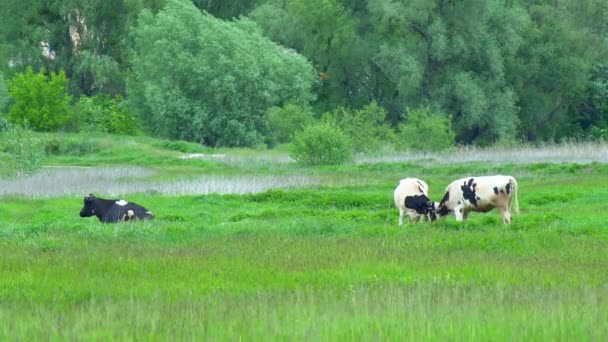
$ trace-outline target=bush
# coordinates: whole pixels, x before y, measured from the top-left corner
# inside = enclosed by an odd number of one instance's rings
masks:
[[[338,126],[350,138],[355,152],[370,152],[377,151],[388,145],[394,145],[396,138],[395,133],[386,120],[387,114],[385,110],[374,102],[358,110],[354,110],[346,108],[339,108],[323,115],[323,121]]]
[[[67,80],[63,71],[58,74],[51,72],[50,78],[46,76],[43,68],[35,75],[31,67],[28,67],[25,73],[17,73],[8,84],[9,92],[14,101],[10,108],[8,118],[10,122],[21,125],[28,124],[34,131],[54,131],[61,127],[70,119],[69,110],[70,98],[66,91]]]
[[[156,145],[163,148],[184,153],[201,153],[208,152],[208,149],[201,145],[200,144],[183,141],[174,141],[166,140],[158,142]]]
[[[3,113],[7,106],[9,102],[10,98],[8,91],[7,85],[3,74],[4,73],[0,72],[0,113]],[[2,118],[0,118],[1,122]]]
[[[454,144],[455,134],[452,128],[451,117],[433,113],[429,108],[423,107],[413,110],[408,110],[406,121],[399,126],[399,146],[409,149],[425,151],[439,151],[451,148]]]
[[[47,155],[56,155],[79,156],[97,152],[101,149],[98,144],[82,135],[81,136],[71,137],[50,136],[44,143],[44,150]]]
[[[313,122],[313,118],[312,113],[295,104],[288,104],[283,107],[272,107],[266,111],[266,117],[270,129],[267,139],[271,146],[277,143],[284,143],[289,142],[292,140],[295,133],[301,131],[306,126]]]
[[[45,157],[44,142],[40,137],[31,131],[18,126],[10,127],[7,132],[3,133],[2,146],[2,150],[8,153],[8,165],[3,166],[3,171],[7,174],[34,174],[42,168],[42,163]]]
[[[591,126],[589,130],[589,137],[596,140],[608,140],[608,129],[606,128],[600,128],[595,126]]]
[[[293,143],[294,147],[291,156],[298,161],[306,164],[315,165],[332,165],[344,163],[352,158],[352,150],[349,138],[338,128],[326,123],[320,123],[314,125],[308,126],[302,131],[295,135]]]
[[[92,97],[83,96],[79,100],[72,108],[72,113],[74,130],[95,133],[109,133],[125,135],[135,135],[139,133],[140,124],[136,117],[127,112],[120,96],[113,98],[104,94],[99,94]]]

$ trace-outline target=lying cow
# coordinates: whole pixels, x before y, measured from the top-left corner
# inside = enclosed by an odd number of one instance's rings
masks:
[[[145,208],[134,203],[130,203],[126,201],[113,199],[109,200],[95,197],[95,195],[91,194],[84,198],[84,206],[80,212],[80,216],[83,217],[97,216],[100,221],[104,223],[115,223],[140,219],[145,220],[154,218],[153,214]]]
[[[435,210],[435,203],[430,200],[428,196],[428,186],[426,182],[416,178],[406,178],[401,180],[394,192],[394,201],[396,206],[399,210],[399,225],[403,225],[403,219],[406,214],[410,223],[419,222],[422,217],[427,217],[430,221],[434,221],[436,219]]]
[[[445,195],[439,204],[436,211],[437,216],[441,217],[453,212],[457,221],[463,221],[467,219],[469,212],[487,212],[495,208],[499,210],[505,224],[511,223],[512,216],[510,210],[513,197],[515,201],[515,213],[519,213],[519,209],[517,197],[517,182],[512,176],[495,175],[497,176],[471,177],[463,178],[455,181],[448,185]]]

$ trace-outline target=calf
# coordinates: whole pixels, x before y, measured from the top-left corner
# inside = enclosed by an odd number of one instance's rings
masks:
[[[422,217],[425,216],[431,221],[436,220],[435,211],[435,203],[430,200],[428,196],[428,185],[422,180],[414,178],[406,178],[401,180],[394,192],[394,201],[396,206],[399,210],[399,225],[403,225],[403,221],[404,215],[407,215],[410,223],[419,222]]]
[[[517,197],[517,182],[512,176],[495,175],[497,176],[472,177],[468,177],[457,180],[448,185],[446,192],[443,198],[436,209],[437,216],[441,217],[453,212],[457,221],[463,221],[467,219],[469,212],[487,212],[497,207],[502,216],[504,224],[510,224],[512,219],[510,211],[513,197],[515,201],[515,213],[519,213],[519,209]]]
[[[134,203],[130,203],[126,201],[113,199],[109,200],[95,197],[95,195],[91,194],[84,198],[84,206],[80,212],[80,216],[83,217],[97,216],[100,221],[104,223],[116,223],[124,221],[129,221],[139,219],[145,220],[154,218],[153,214],[145,208]]]

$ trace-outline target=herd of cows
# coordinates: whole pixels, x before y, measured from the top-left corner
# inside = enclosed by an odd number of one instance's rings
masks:
[[[454,181],[447,186],[445,194],[440,202],[433,202],[428,196],[428,184],[422,180],[415,178],[406,178],[401,180],[394,192],[395,205],[399,210],[399,225],[403,224],[404,216],[408,216],[409,223],[419,222],[425,216],[430,222],[453,213],[457,221],[466,220],[470,212],[487,212],[495,208],[499,210],[505,224],[510,224],[512,219],[510,209],[514,197],[515,213],[519,213],[519,209],[517,197],[517,182],[512,176],[495,175],[497,176],[467,177]],[[154,215],[147,209],[139,205],[122,200],[111,200],[99,198],[91,194],[84,198],[84,206],[80,212],[80,217],[87,217],[96,216],[102,223],[115,223],[140,219],[144,220],[153,219]]]

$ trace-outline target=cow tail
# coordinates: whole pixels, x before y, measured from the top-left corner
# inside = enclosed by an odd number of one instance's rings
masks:
[[[511,178],[510,182],[512,183],[513,189],[514,202],[515,206],[515,211],[513,211],[517,214],[519,214],[519,210],[518,197],[518,188],[517,181],[513,178]]]

